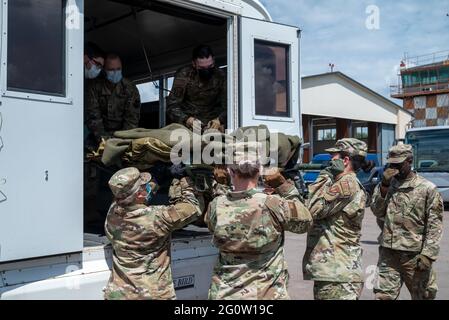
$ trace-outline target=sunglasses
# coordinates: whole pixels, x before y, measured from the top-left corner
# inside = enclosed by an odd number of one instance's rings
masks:
[[[403,163],[390,163],[389,166],[390,168],[395,169],[400,169],[402,167]]]

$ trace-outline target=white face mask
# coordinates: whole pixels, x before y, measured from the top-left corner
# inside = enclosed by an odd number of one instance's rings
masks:
[[[106,72],[107,76],[107,79],[111,82],[115,84],[119,83],[122,79],[122,70],[117,70],[113,71],[108,71]]]
[[[85,72],[84,72],[86,80],[87,79],[93,79],[97,77],[100,73],[102,69],[96,65],[94,64],[92,64],[90,69],[88,69],[85,65]]]

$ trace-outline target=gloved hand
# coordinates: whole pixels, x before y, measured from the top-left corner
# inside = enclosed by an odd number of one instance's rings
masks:
[[[221,165],[217,165],[214,169],[214,176],[216,181],[220,184],[224,185],[228,185],[229,184],[229,180],[228,173],[226,167]]]
[[[205,130],[211,129],[218,130],[220,129],[221,124],[219,119],[217,118],[216,118],[212,120],[208,122],[208,123]]]
[[[336,177],[344,172],[345,168],[344,163],[342,159],[335,159],[330,162],[330,165],[321,172],[322,174],[326,174],[335,179]]]
[[[104,151],[106,143],[106,139],[102,137],[100,137],[100,141],[96,146],[92,145],[86,143],[86,148],[88,151],[86,154],[86,158],[89,159],[101,158],[102,155]]]
[[[390,185],[392,178],[398,174],[399,174],[399,170],[391,168],[389,168],[385,170],[382,177],[382,185],[384,185],[386,187],[390,186]]]
[[[193,125],[195,118],[193,117],[189,117],[186,121],[185,123],[187,127],[192,128],[193,126]]]
[[[274,189],[280,186],[286,182],[286,180],[284,176],[281,173],[278,168],[274,168],[267,173],[269,174],[266,174],[264,180],[265,180],[265,184]]]
[[[188,128],[193,130],[194,129],[200,133],[203,125],[201,121],[193,117],[189,117],[186,121],[186,125]]]
[[[420,254],[417,257],[417,269],[420,271],[427,271],[431,269],[432,265],[432,260],[427,257],[427,256]]]

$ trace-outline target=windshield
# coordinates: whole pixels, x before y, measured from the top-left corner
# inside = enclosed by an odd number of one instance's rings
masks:
[[[442,129],[440,130],[431,130],[411,132],[407,133],[406,138],[406,143],[413,145],[414,160],[413,167],[419,172],[449,172],[449,129]]]

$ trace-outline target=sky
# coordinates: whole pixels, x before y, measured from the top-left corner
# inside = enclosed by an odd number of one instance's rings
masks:
[[[330,72],[329,63],[335,64],[334,71],[340,71],[390,99],[390,85],[399,83],[397,76],[399,65],[406,52],[409,57],[441,51],[449,50],[449,0],[377,0],[260,0],[271,14],[273,21],[297,26],[302,30],[301,47],[302,76]],[[393,99],[397,104],[402,104],[400,100]]]

